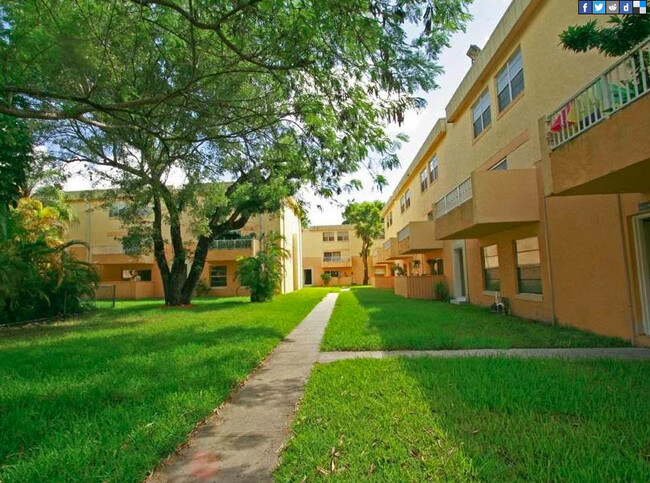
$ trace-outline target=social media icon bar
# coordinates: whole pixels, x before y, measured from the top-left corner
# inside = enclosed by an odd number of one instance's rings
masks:
[[[582,15],[590,15],[594,14],[599,15],[630,15],[634,14],[638,15],[643,14],[647,14],[647,0],[640,1],[630,0],[621,1],[597,0],[586,1],[580,0],[578,3],[578,13]]]

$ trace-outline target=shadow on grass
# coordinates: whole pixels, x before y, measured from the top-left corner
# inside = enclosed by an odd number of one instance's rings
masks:
[[[436,301],[404,299],[389,291],[366,288],[352,288],[350,293],[366,315],[367,334],[374,336],[377,348],[394,349],[435,349],[506,348],[585,347],[622,347],[631,345],[622,339],[599,336],[593,333],[565,326],[552,326],[518,317],[493,314],[486,308],[470,305],[458,306]]]

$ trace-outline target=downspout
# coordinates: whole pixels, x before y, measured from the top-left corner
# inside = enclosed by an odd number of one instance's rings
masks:
[[[636,335],[636,325],[634,317],[632,288],[630,280],[631,275],[629,267],[629,255],[625,238],[625,230],[623,209],[622,205],[621,194],[617,193],[617,198],[619,213],[619,218],[621,241],[623,250],[628,300],[628,312],[630,321],[630,334],[631,342],[634,346]]]
[[[91,230],[90,225],[91,221],[90,210],[90,204],[89,200],[85,200],[86,208],[85,212],[86,222],[86,226],[85,241],[87,245],[86,250],[86,262],[91,264],[91,253],[90,236]]]
[[[552,325],[557,325],[557,320],[555,300],[554,285],[551,251],[550,233],[550,229],[548,217],[547,198],[545,194],[542,194],[543,200],[544,230],[545,237],[545,242],[547,257],[546,261],[549,280],[552,317]]]

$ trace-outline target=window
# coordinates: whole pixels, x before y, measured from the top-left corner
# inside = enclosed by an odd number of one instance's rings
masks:
[[[400,199],[400,208],[402,214],[405,211],[406,207],[405,196],[402,196]]]
[[[338,232],[337,235],[337,240],[340,241],[348,241],[349,239],[349,233],[347,232]]]
[[[331,242],[335,241],[335,236],[334,232],[323,232],[323,241],[326,242]]]
[[[389,228],[392,226],[393,222],[392,211],[387,215],[386,220],[386,227]]]
[[[518,293],[542,294],[541,265],[541,260],[539,246],[539,241],[537,237],[529,238],[515,241],[517,271]]]
[[[122,271],[122,279],[129,281],[141,281],[150,282],[152,279],[152,270],[131,270],[127,269]]]
[[[431,183],[432,183],[438,179],[438,161],[436,156],[434,156],[429,162],[429,179]]]
[[[210,287],[215,288],[223,288],[227,287],[227,266],[210,266]]]
[[[341,261],[341,252],[339,251],[337,252],[324,252],[324,256],[323,258],[325,262]]]
[[[420,182],[421,192],[425,191],[428,187],[428,173],[426,168],[420,172]]]
[[[524,89],[524,79],[522,59],[520,49],[510,59],[505,66],[497,75],[498,108],[501,113]]]
[[[411,203],[411,199],[410,190],[407,190],[404,196],[405,200],[405,206],[407,210],[410,207]]]
[[[487,291],[500,292],[501,288],[500,283],[500,276],[499,261],[497,245],[492,245],[490,246],[486,246],[482,248],[483,267],[484,279],[484,289]]]
[[[334,270],[332,271],[324,271],[325,274],[329,274],[331,277],[332,278],[339,278],[339,272],[338,270]]]
[[[444,275],[444,266],[443,259],[432,259],[428,261],[430,267],[431,275]]]
[[[508,162],[507,158],[505,158],[489,169],[492,171],[503,171],[508,170]]]
[[[472,114],[474,130],[474,137],[478,137],[491,123],[491,116],[490,97],[489,90],[486,90],[477,102],[472,108]]]
[[[122,201],[117,201],[110,206],[109,211],[109,218],[115,218],[119,217],[126,208],[126,203]]]

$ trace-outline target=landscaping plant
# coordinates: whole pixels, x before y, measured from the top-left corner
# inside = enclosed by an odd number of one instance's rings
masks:
[[[249,289],[251,293],[251,302],[267,302],[272,300],[273,296],[279,292],[282,279],[284,272],[284,260],[289,258],[289,252],[280,246],[282,238],[279,234],[271,232],[262,239],[262,245],[257,255],[250,257],[243,257],[238,260],[237,276],[241,285]]]

